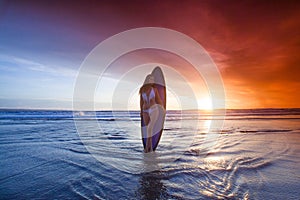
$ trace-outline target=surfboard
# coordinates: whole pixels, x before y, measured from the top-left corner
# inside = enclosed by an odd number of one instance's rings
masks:
[[[155,151],[159,143],[163,130],[165,118],[166,102],[166,86],[164,76],[162,71],[160,67],[155,67],[157,68],[154,68],[151,74],[155,77],[154,78],[155,85],[157,89],[161,99],[163,103],[163,106],[158,106],[159,108],[159,116],[156,121],[153,129],[152,142],[153,151]],[[143,115],[141,115],[141,125],[142,141],[144,149],[146,148],[147,136],[147,126],[144,124]]]

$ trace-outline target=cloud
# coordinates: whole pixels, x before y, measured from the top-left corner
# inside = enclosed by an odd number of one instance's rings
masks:
[[[67,100],[47,99],[12,99],[0,98],[0,110],[1,108],[8,109],[62,109],[71,110],[72,108],[72,102]]]
[[[197,41],[208,51],[219,68],[223,77],[227,93],[232,101],[232,106],[241,106],[232,100],[239,98],[240,102],[250,99],[257,106],[279,106],[295,105],[294,99],[298,98],[298,93],[294,88],[299,88],[300,58],[299,56],[300,48],[299,44],[300,38],[300,3],[296,1],[243,1],[227,0],[223,1],[211,0],[208,1],[135,1],[130,3],[121,1],[92,1],[82,4],[82,2],[71,4],[64,2],[50,3],[46,1],[28,1],[16,4],[11,2],[9,7],[14,15],[7,24],[20,24],[21,19],[25,19],[27,28],[21,29],[14,26],[7,26],[12,30],[7,30],[3,33],[19,33],[17,38],[15,34],[1,40],[9,47],[15,48],[10,55],[18,55],[14,62],[19,67],[24,67],[28,70],[44,72],[64,76],[74,76],[80,63],[84,58],[98,43],[115,34],[133,28],[148,26],[163,27],[179,31],[191,37]],[[184,69],[191,68],[174,57],[163,53],[159,56],[156,56],[154,60],[176,66],[181,66],[176,68],[191,81],[196,81],[199,77]],[[142,55],[130,55],[133,61],[125,61],[121,59],[120,67],[106,73],[113,77],[115,73],[123,74],[128,68],[123,67],[139,63],[153,61],[153,57],[149,51],[146,56]],[[74,60],[78,61],[77,66],[65,63],[74,63]],[[2,66],[2,71],[10,68]],[[269,100],[277,98],[277,103]],[[17,48],[19,54],[14,54]],[[29,57],[27,51],[32,53]],[[22,40],[18,40],[20,34]]]
[[[10,55],[2,55],[4,54],[0,55],[0,69],[6,71],[16,71],[22,69],[33,71],[48,73],[53,75],[60,76],[75,77],[77,74],[77,70],[75,70],[69,67],[56,66],[46,65],[36,61],[28,59],[17,57]]]

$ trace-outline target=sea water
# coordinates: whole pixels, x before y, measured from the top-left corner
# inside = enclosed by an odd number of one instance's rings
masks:
[[[17,110],[0,110],[0,199],[219,199],[300,199],[300,109],[257,109],[255,110],[227,110],[225,119],[212,116],[210,112],[198,111],[167,111],[164,131],[156,152],[147,154],[143,153],[143,148],[141,140],[139,111],[105,111],[89,112],[85,111]],[[211,126],[215,120],[222,120],[222,129],[217,129]]]

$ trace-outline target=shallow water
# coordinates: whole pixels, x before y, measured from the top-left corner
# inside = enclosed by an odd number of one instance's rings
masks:
[[[215,131],[210,128],[212,116],[208,113],[169,111],[167,115],[164,132],[156,152],[144,155],[142,147],[139,124],[139,117],[137,112],[79,112],[74,113],[66,111],[0,110],[0,199],[106,199],[259,199],[299,199],[300,193],[300,109],[267,109],[263,110],[228,110],[222,131]]]

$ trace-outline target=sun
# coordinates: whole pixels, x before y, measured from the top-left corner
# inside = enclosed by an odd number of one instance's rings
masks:
[[[198,109],[201,110],[211,110],[213,109],[212,104],[211,98],[209,97],[202,97],[204,98],[199,98],[198,101]]]

